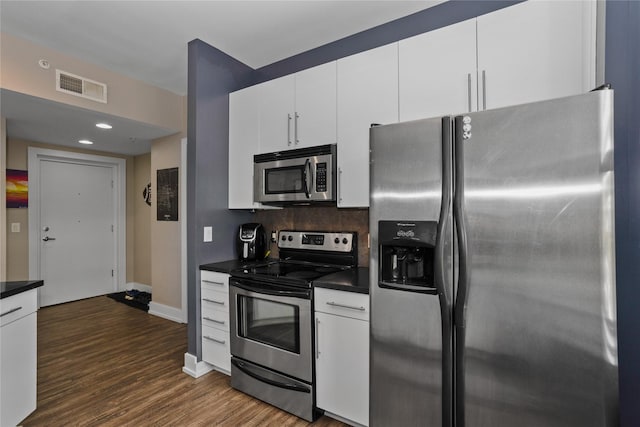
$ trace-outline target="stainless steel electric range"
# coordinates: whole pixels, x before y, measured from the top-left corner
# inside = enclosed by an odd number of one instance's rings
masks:
[[[230,283],[231,367],[231,386],[237,389],[312,422],[316,417],[314,379],[315,375],[314,356],[313,290],[311,282],[325,275],[357,266],[357,233],[348,232],[280,231],[278,238],[279,260],[258,264],[254,267],[232,271]]]

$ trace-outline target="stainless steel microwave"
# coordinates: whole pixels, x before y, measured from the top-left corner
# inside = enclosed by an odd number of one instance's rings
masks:
[[[254,155],[254,201],[266,204],[278,205],[295,204],[328,203],[336,202],[336,144]]]

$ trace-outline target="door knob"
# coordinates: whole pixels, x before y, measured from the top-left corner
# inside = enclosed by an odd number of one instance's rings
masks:
[[[46,242],[52,240],[56,240],[56,238],[52,238],[48,236],[46,236],[41,239]]]

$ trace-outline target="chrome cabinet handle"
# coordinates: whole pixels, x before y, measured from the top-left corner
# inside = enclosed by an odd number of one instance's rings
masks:
[[[315,332],[316,344],[316,359],[319,359],[320,354],[319,345],[319,325],[320,323],[318,318],[316,318],[316,328]]]
[[[204,301],[213,303],[221,305],[225,305],[225,302],[223,301],[219,301],[205,298],[201,299]]]
[[[296,112],[295,112],[294,131],[295,145],[297,145],[299,144],[298,125],[299,114]]]
[[[487,109],[486,104],[486,70],[483,70],[482,73],[483,94],[483,110],[485,110]]]
[[[471,112],[472,112],[472,101],[471,88],[472,84],[471,81],[471,75],[472,74],[468,73],[468,111]]]
[[[292,118],[291,114],[287,114],[287,144],[290,146],[292,142],[291,139],[291,122]]]
[[[333,302],[326,302],[327,305],[331,306],[345,308],[360,311],[364,311],[366,310],[365,307],[361,306],[359,307],[355,306],[345,305]]]
[[[209,321],[219,324],[224,325],[226,322],[222,320],[215,319],[208,317],[203,317],[203,319]]]
[[[224,286],[224,283],[220,282],[211,281],[203,279],[202,282],[216,285],[220,286]]]
[[[343,171],[341,167],[339,167],[338,170],[338,201],[341,202],[343,200],[341,195],[342,193],[341,187],[342,185],[342,175]]]
[[[22,309],[22,306],[18,307],[11,309],[4,313],[0,314],[0,317],[2,317],[18,311]]]
[[[221,340],[211,337],[205,335],[205,336],[202,337],[204,338],[211,341],[221,344],[225,344],[226,342],[226,340]]]
[[[41,239],[46,242],[52,240],[50,241],[56,240],[56,238],[48,237],[50,236],[46,236]]]

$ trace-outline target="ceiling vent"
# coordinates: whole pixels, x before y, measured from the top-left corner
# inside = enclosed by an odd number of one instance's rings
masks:
[[[85,98],[104,103],[107,103],[107,88],[106,84],[98,82],[82,77],[60,70],[56,70],[56,90],[73,95]]]

